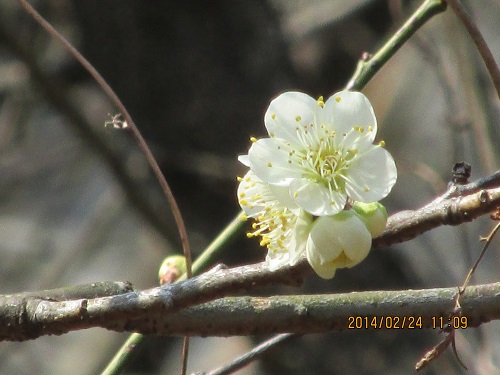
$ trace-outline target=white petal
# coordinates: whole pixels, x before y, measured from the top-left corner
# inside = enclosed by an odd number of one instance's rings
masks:
[[[238,186],[237,193],[238,198],[240,206],[244,211],[246,215],[250,216],[256,214],[261,211],[264,207],[264,205],[259,205],[255,203],[254,197],[262,195],[264,183],[255,176],[255,175],[250,169],[242,179]]]
[[[391,190],[397,179],[397,171],[395,163],[389,152],[380,146],[374,146],[373,149],[358,158],[355,158],[352,162],[347,176],[349,180],[346,184],[346,190],[348,195],[355,200],[366,202],[372,202],[377,201],[387,196]]]
[[[284,186],[268,185],[271,192],[278,201],[285,207],[292,211],[295,215],[299,215],[300,211],[300,208],[292,198],[290,194],[289,188]]]
[[[318,218],[314,224],[307,242],[306,251],[308,260],[313,268],[320,276],[339,268],[351,267],[361,262],[368,254],[371,248],[371,236],[361,220],[357,216],[353,211],[343,211],[339,214],[331,217],[324,217]]]
[[[370,102],[361,92],[342,91],[335,94],[325,102],[322,113],[321,123],[327,125],[332,124],[331,130],[335,130],[338,134],[347,133],[354,127],[361,127],[368,131],[369,126],[373,129],[369,136],[372,143],[374,139],[377,129],[377,124],[374,112]]]
[[[244,165],[248,167],[250,167],[250,161],[248,155],[241,155],[239,156],[238,157],[238,161],[239,161]]]
[[[315,112],[320,108],[315,99],[303,93],[297,92],[285,92],[273,100],[270,104],[264,119],[266,128],[271,137],[275,137],[282,138],[296,146],[301,144],[296,131],[297,125],[307,125],[314,122]]]
[[[293,265],[297,263],[306,250],[307,241],[310,233],[313,221],[312,216],[305,212],[306,211],[301,210],[298,216],[294,227],[292,233],[290,241],[289,249],[290,253],[290,264]]]
[[[336,268],[331,266],[331,265],[326,264],[322,264],[319,260],[320,259],[315,258],[314,253],[311,253],[307,252],[307,259],[309,263],[318,276],[319,276],[324,279],[330,279],[334,277],[336,270]]]
[[[263,138],[253,143],[249,150],[249,154],[248,154],[251,168],[258,177],[264,181],[271,184],[275,184],[287,187],[294,177],[298,176],[298,171],[292,168],[288,161],[288,153],[279,147],[280,147],[273,139],[267,138]]]
[[[268,253],[266,257],[266,261],[268,268],[272,271],[274,271],[279,268],[285,265],[289,264],[289,254],[287,251],[281,252],[274,252],[268,251]]]
[[[338,223],[338,230],[340,231],[338,239],[345,254],[350,261],[350,263],[345,265],[349,268],[359,263],[366,258],[371,248],[372,238],[369,232],[362,221],[355,215],[352,215],[351,217],[344,221]]]
[[[331,216],[341,211],[344,207],[346,203],[346,196],[337,192],[330,192],[326,186],[309,179],[303,178],[293,179],[290,185],[290,194],[298,205],[305,210],[315,216]]]
[[[329,216],[325,216],[317,219],[314,223],[307,241],[306,251],[309,257],[322,264],[330,261],[338,257],[343,252],[339,238],[340,233],[339,230],[339,221]]]

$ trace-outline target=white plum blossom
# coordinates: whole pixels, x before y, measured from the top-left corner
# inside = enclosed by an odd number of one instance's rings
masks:
[[[240,161],[249,167],[258,178],[271,186],[285,188],[296,205],[314,216],[332,216],[343,210],[349,197],[353,200],[367,203],[377,201],[385,197],[389,193],[397,178],[396,166],[392,157],[383,147],[384,143],[373,144],[377,130],[377,124],[373,109],[367,98],[359,92],[342,91],[335,94],[325,102],[321,98],[316,100],[305,94],[298,92],[285,92],[272,101],[265,115],[265,124],[270,138],[252,139],[253,143],[247,155],[240,157]]]
[[[270,269],[274,270],[286,264],[293,265],[304,256],[316,273],[322,278],[329,279],[333,277],[337,269],[354,267],[368,256],[373,239],[384,231],[387,220],[387,213],[383,205],[377,202],[390,192],[397,178],[397,170],[392,156],[383,148],[384,143],[373,144],[378,129],[373,109],[367,98],[359,92],[342,91],[333,95],[325,103],[322,98],[316,100],[300,92],[286,92],[272,101],[265,115],[265,124],[270,137],[258,140],[251,137],[252,145],[247,155],[240,156],[239,160],[250,169],[243,178],[239,178],[238,199],[246,218],[255,219],[248,237],[259,237],[261,246],[268,247],[266,261]]]
[[[286,264],[294,265],[304,254],[314,271],[321,277],[327,279],[332,278],[338,268],[352,267],[365,259],[371,248],[372,235],[378,235],[383,231],[387,218],[387,214],[384,207],[378,203],[365,204],[356,202],[351,210],[344,210],[335,215],[316,218],[297,206],[290,197],[286,188],[267,184],[261,180],[250,170],[240,181],[238,193],[239,202],[247,217],[256,220],[252,225],[252,231],[248,233],[249,237],[261,237],[260,245],[267,247],[268,253],[266,259],[269,269],[274,270]]]

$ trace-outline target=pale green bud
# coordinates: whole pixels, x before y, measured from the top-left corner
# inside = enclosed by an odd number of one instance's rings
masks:
[[[378,202],[366,203],[356,201],[352,207],[358,216],[363,222],[372,236],[374,238],[382,234],[385,229],[387,221],[388,215],[386,210],[384,206]]]
[[[180,255],[174,255],[165,258],[160,267],[158,277],[159,275],[159,281],[161,285],[169,284],[173,282],[183,274],[186,272],[186,261],[184,256]]]

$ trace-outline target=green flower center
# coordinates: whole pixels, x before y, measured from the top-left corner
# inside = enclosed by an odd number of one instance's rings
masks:
[[[311,151],[307,152],[304,164],[306,171],[303,177],[312,179],[329,187],[329,189],[336,191],[345,191],[346,175],[351,163],[357,154],[357,150],[334,150],[333,147],[328,147],[327,149]]]

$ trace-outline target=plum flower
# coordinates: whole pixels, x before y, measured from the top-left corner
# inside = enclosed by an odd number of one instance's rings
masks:
[[[238,189],[239,202],[245,213],[246,217],[253,218],[252,231],[248,233],[248,237],[261,237],[260,245],[267,247],[268,251],[266,261],[270,269],[274,270],[286,264],[294,265],[304,254],[314,271],[321,277],[327,279],[332,278],[338,268],[352,267],[361,262],[368,254],[371,248],[372,236],[377,236],[384,230],[387,218],[387,214],[384,207],[377,202],[367,204],[355,202],[351,210],[344,210],[335,215],[316,218],[297,206],[290,197],[286,187],[269,185],[257,177],[253,172],[249,171],[240,181]]]
[[[377,124],[373,109],[367,98],[359,92],[342,91],[335,94],[325,102],[321,97],[318,101],[305,94],[298,92],[285,92],[272,101],[265,115],[265,124],[270,138],[252,139],[253,143],[247,155],[240,157],[240,161],[249,167],[258,178],[271,186],[285,188],[296,206],[315,216],[332,216],[343,210],[349,197],[353,200],[367,203],[377,201],[388,195],[397,178],[397,171],[392,155],[382,147],[385,143],[373,144],[377,130]]]
[[[310,229],[306,245],[306,254],[308,262],[317,274],[324,279],[331,279],[338,268],[350,268],[358,264],[367,257],[371,248],[372,238],[382,232],[387,220],[387,214],[384,207],[376,201],[369,209],[370,213],[366,214],[366,207],[359,207],[349,210],[344,210],[335,215],[319,217],[315,220]]]
[[[307,235],[304,231],[304,225],[296,225],[302,222],[298,215],[300,210],[291,199],[286,188],[269,185],[262,181],[250,170],[243,178],[239,178],[240,183],[237,192],[240,205],[245,213],[245,218],[252,218],[256,221],[252,225],[252,231],[247,233],[247,237],[261,237],[260,245],[268,248],[266,261],[270,269],[274,270],[285,264],[295,264],[304,252]]]

